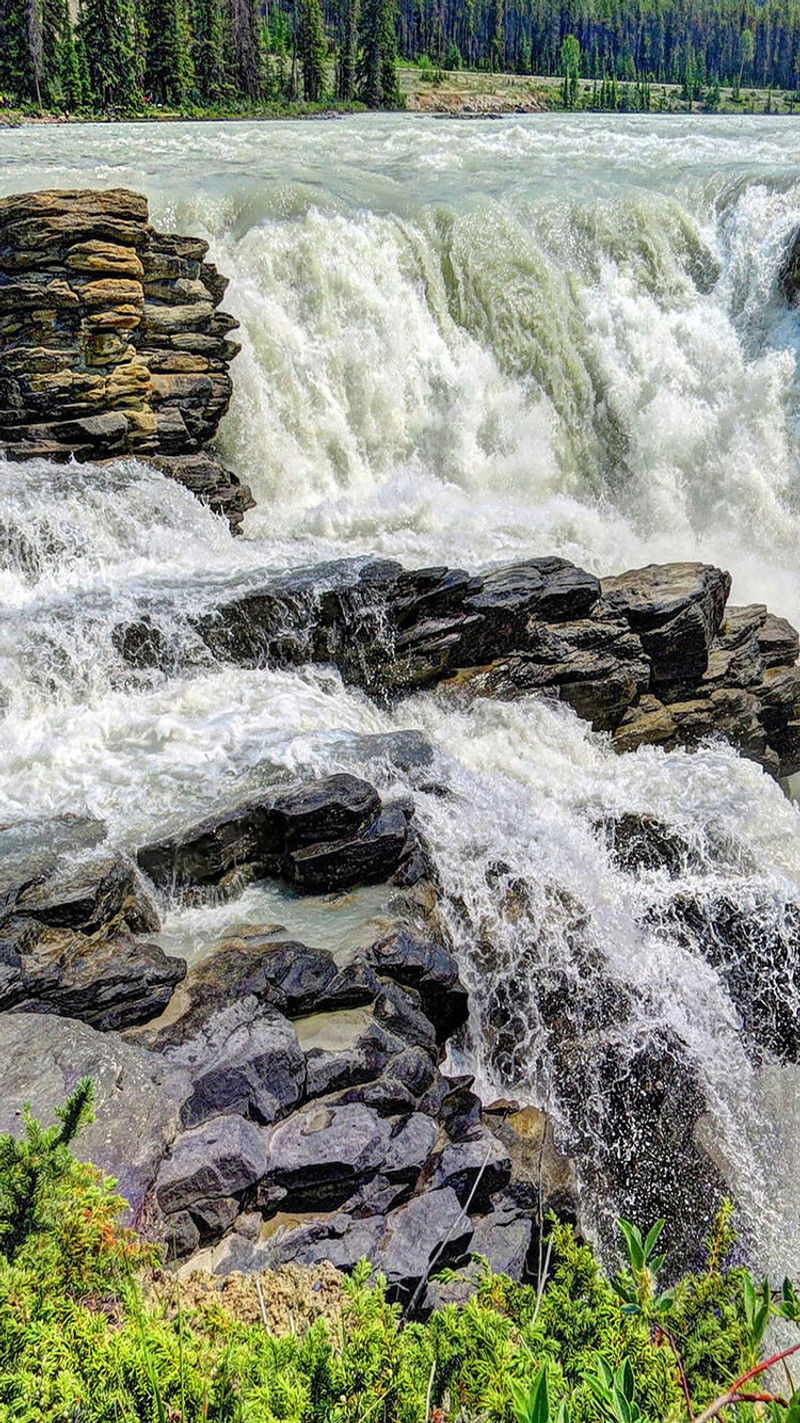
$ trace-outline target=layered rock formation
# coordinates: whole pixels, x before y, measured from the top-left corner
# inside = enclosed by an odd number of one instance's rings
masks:
[[[9,459],[97,460],[127,454],[140,456],[184,484],[237,527],[252,501],[248,490],[203,449],[228,407],[232,388],[228,366],[240,348],[228,338],[238,322],[218,309],[228,283],[207,260],[207,244],[199,239],[158,233],[149,225],[147,199],[129,190],[55,191],[18,195],[0,200],[0,450]]]
[[[691,746],[710,735],[722,736],[775,777],[785,778],[800,770],[800,675],[797,631],[762,605],[728,606],[730,574],[708,565],[681,563],[648,567],[601,580],[560,558],[537,558],[475,575],[456,569],[405,570],[398,563],[344,561],[266,581],[263,586],[226,602],[196,621],[195,630],[216,658],[246,666],[333,663],[346,681],[385,701],[425,688],[439,687],[441,695],[509,699],[536,694],[559,698],[599,730],[610,731],[617,751],[633,750],[642,745]],[[136,666],[158,665],[165,653],[153,628],[142,622],[117,629],[121,654]]]

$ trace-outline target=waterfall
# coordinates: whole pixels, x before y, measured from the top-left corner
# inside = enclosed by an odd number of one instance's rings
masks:
[[[419,726],[434,745],[436,794],[389,767],[385,779],[414,797],[442,879],[444,913],[472,993],[472,1021],[456,1065],[475,1074],[484,1096],[509,1096],[548,1107],[563,1145],[583,1162],[583,1187],[602,1234],[609,1175],[636,1162],[608,1157],[629,1063],[649,1049],[680,1090],[700,1085],[696,1130],[742,1205],[746,1227],[764,1264],[800,1269],[793,1171],[800,1139],[796,1067],[777,1064],[762,1042],[783,1009],[766,964],[757,1026],[743,1021],[741,1000],[674,905],[711,896],[748,914],[765,944],[780,943],[787,910],[800,896],[799,811],[759,769],[719,744],[670,754],[650,747],[622,758],[566,708],[536,700],[459,706],[432,692],[383,710],[324,668],[232,670],[192,640],[191,616],[271,571],[356,553],[468,568],[552,552],[601,574],[660,560],[703,558],[733,572],[733,602],[760,601],[799,621],[797,317],[781,304],[776,281],[787,239],[800,223],[800,189],[790,127],[776,119],[538,117],[467,123],[360,117],[334,124],[117,126],[112,165],[102,128],[9,131],[0,190],[125,183],[146,190],[158,226],[203,234],[231,284],[225,303],[243,324],[232,408],[220,431],[221,454],[257,497],[240,541],[184,490],[135,460],[111,462],[100,472],[42,462],[0,468],[0,820],[86,810],[107,821],[112,842],[131,848],[242,793],[303,770],[357,769],[359,736]],[[681,846],[678,866],[625,869],[615,851],[612,826],[626,816],[649,817]],[[146,615],[173,653],[158,670],[131,668],[120,655],[118,627]],[[169,941],[214,934],[229,908],[172,915]],[[239,916],[272,918],[268,892],[249,890]],[[674,1188],[696,1202],[689,1164]]]

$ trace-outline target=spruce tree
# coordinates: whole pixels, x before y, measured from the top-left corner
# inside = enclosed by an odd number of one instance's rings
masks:
[[[145,86],[148,96],[158,103],[181,109],[185,106],[194,80],[193,64],[190,43],[190,32],[185,0],[147,0],[145,15],[146,35]]]
[[[359,81],[359,95],[369,108],[396,107],[400,101],[397,61],[396,18],[395,0],[363,0],[361,11]]]
[[[298,53],[302,74],[303,94],[306,101],[312,103],[319,102],[324,92],[326,76],[327,46],[320,0],[300,0],[298,39]]]
[[[356,83],[356,66],[358,46],[359,0],[340,0],[338,21],[339,41],[337,60],[336,85],[337,98],[344,101],[350,101],[355,97]]]
[[[191,57],[194,76],[194,89],[200,104],[205,107],[213,107],[223,99],[225,91],[225,20],[219,0],[192,0],[191,24],[193,40]]]
[[[138,107],[141,101],[137,46],[137,16],[134,0],[84,0],[77,30],[84,46],[94,107],[100,111],[127,110]]]

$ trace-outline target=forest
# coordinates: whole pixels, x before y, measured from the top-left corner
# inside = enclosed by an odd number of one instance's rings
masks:
[[[0,99],[4,104],[69,114],[125,115],[163,109],[185,113],[251,112],[261,106],[347,104],[394,108],[402,104],[396,69],[398,59],[439,70],[470,69],[564,77],[564,107],[574,107],[578,79],[594,81],[592,108],[650,107],[650,84],[680,84],[690,99],[730,85],[735,97],[744,85],[796,91],[800,82],[800,0],[518,0],[0,0]]]

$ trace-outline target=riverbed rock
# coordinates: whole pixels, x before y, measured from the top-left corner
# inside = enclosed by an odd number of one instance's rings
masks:
[[[60,461],[96,461],[127,454],[149,459],[228,519],[234,532],[253,502],[248,489],[203,449],[228,407],[232,388],[228,366],[240,348],[227,337],[238,322],[217,310],[227,284],[207,258],[205,241],[156,232],[149,224],[146,198],[126,189],[21,193],[0,201],[0,449],[13,461],[41,456]]]
[[[561,559],[537,558],[475,574],[448,568],[409,570],[387,560],[342,560],[274,577],[245,594],[229,598],[196,619],[191,631],[217,660],[247,666],[332,663],[344,679],[385,703],[421,689],[439,687],[439,695],[467,701],[483,695],[506,700],[536,695],[559,699],[598,730],[611,732],[616,751],[633,751],[644,745],[694,748],[710,737],[722,739],[782,780],[800,770],[800,678],[797,631],[762,605],[726,606],[731,582],[728,572],[699,562],[652,565],[600,580]],[[145,624],[118,629],[123,655],[134,661],[145,646],[152,666],[168,655],[156,647]],[[423,860],[415,873],[431,874]],[[308,856],[312,876],[316,857]]]
[[[352,775],[338,774],[278,794],[249,801],[205,822],[182,835],[140,849],[137,859],[142,870],[159,885],[194,886],[218,885],[244,869],[253,877],[279,876],[301,892],[316,893],[387,880],[398,872],[417,849],[417,841],[408,834],[412,810],[403,804],[383,804],[374,786]]]
[[[115,1032],[99,1032],[82,1022],[48,1015],[4,1013],[0,1016],[0,1131],[19,1135],[23,1128],[23,1106],[29,1102],[33,1116],[48,1124],[81,1077],[90,1076],[94,1089],[94,1122],[77,1139],[74,1150],[80,1159],[91,1161],[119,1180],[119,1191],[130,1204],[133,1219],[140,1219],[162,1158],[180,1129],[180,1109],[188,1088],[187,1076],[158,1057],[122,1041]]]
[[[0,870],[4,906],[0,910],[0,1010],[53,1013],[77,1018],[100,1029],[127,1027],[159,1015],[187,971],[183,959],[166,955],[160,947],[139,936],[158,931],[160,918],[132,862],[113,854],[63,866],[58,859],[45,862],[36,854],[31,858],[7,860]]]

